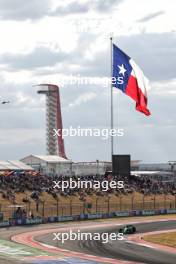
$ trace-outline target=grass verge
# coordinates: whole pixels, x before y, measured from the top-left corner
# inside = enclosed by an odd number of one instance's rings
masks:
[[[143,237],[144,240],[150,242],[162,245],[164,245],[176,248],[176,232],[171,232],[169,233],[165,233],[152,235],[148,235]]]

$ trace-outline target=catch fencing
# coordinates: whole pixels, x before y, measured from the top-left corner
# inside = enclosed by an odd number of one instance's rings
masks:
[[[106,200],[102,201],[101,197],[98,197],[92,201],[88,201],[86,200],[78,202],[74,202],[70,197],[64,202],[58,199],[50,201],[44,200],[34,201],[17,205],[18,204],[6,205],[0,204],[0,221],[14,219],[18,207],[25,211],[26,216],[23,216],[28,218],[35,217],[39,217],[43,218],[54,217],[85,215],[105,214],[109,215],[114,212],[124,212],[143,211],[172,210],[176,210],[176,195],[163,195],[161,198],[156,195],[149,199],[148,196],[143,195],[140,200],[132,196],[127,198],[123,196],[118,197],[112,200],[109,195]]]

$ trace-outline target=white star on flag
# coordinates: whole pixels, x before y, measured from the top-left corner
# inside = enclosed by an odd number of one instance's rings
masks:
[[[118,64],[119,72],[119,74],[123,74],[121,75],[125,76],[125,72],[127,71],[124,66],[123,63],[120,67]]]

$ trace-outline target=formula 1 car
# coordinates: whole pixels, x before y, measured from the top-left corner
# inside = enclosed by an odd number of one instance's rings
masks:
[[[136,231],[136,227],[132,225],[127,225],[123,227],[122,226],[119,230],[119,233],[128,234],[134,234]]]

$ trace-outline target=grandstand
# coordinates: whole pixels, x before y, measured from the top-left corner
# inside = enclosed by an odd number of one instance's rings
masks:
[[[131,179],[124,179],[125,183],[125,190],[109,190],[105,192],[100,189],[96,190],[92,189],[76,189],[72,190],[68,188],[63,192],[60,190],[53,190],[53,180],[67,180],[69,176],[52,177],[43,175],[32,171],[16,171],[8,175],[5,174],[0,176],[0,211],[3,215],[4,219],[15,218],[15,213],[20,207],[24,216],[39,216],[43,218],[54,216],[62,216],[99,213],[122,212],[132,210],[153,210],[176,209],[176,184],[173,182],[163,182],[159,180],[154,180],[149,177],[131,177]],[[96,175],[92,176],[89,175],[83,176],[84,180],[94,180],[96,179],[102,181],[106,177],[102,175]],[[112,180],[112,175],[107,175],[106,180]],[[122,180],[122,178],[118,176],[114,180]],[[73,179],[77,179],[76,175]]]

